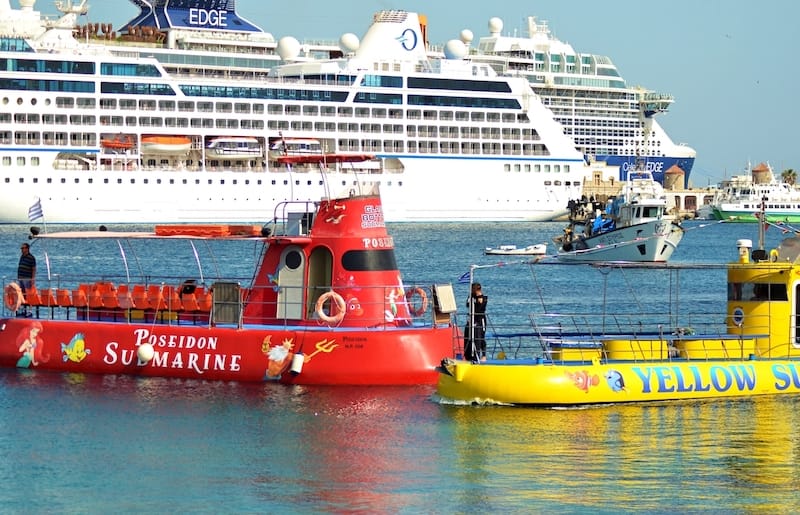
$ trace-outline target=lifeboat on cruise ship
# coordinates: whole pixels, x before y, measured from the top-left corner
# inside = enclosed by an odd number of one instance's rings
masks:
[[[142,136],[142,154],[184,154],[188,152],[191,147],[191,139],[185,136],[155,135]]]
[[[206,149],[207,158],[219,158],[235,160],[243,160],[261,157],[263,152],[262,146],[258,139],[254,137],[217,137],[209,140]]]
[[[102,148],[114,151],[123,151],[132,149],[134,146],[134,139],[129,135],[118,134],[117,136],[101,138],[100,143]]]

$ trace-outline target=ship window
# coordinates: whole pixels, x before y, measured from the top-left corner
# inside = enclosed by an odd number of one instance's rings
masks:
[[[118,184],[122,184],[122,179],[120,178],[118,178],[117,181]]]
[[[57,97],[56,100],[56,105],[59,107],[66,108],[70,108],[74,107],[74,99],[71,97]]]
[[[378,250],[355,250],[347,251],[342,257],[342,265],[345,270],[356,272],[359,271],[388,271],[397,270],[397,265],[393,249],[382,249]],[[375,214],[375,222],[383,222],[383,218],[381,214]]]
[[[550,186],[552,185],[551,181],[547,180],[545,180],[544,183],[545,186]]]
[[[761,301],[765,300],[778,301],[788,301],[787,291],[785,284],[760,283],[728,283],[728,300],[739,301]]]

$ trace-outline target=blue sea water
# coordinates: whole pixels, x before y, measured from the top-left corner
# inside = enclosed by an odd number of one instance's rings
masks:
[[[291,512],[310,513],[465,513],[490,511],[567,513],[670,512],[794,512],[800,504],[800,397],[787,397],[665,404],[603,406],[584,409],[551,410],[524,408],[457,406],[435,403],[433,387],[391,388],[303,387],[106,376],[48,374],[27,370],[0,370],[0,511],[15,513],[181,512],[205,513]],[[474,270],[490,297],[490,319],[524,321],[530,311],[572,303],[600,309],[604,303],[675,303],[682,311],[724,307],[724,271],[709,269],[682,272],[693,293],[680,295],[664,287],[653,271],[631,272],[614,279],[587,267],[530,266],[481,255],[484,247],[507,243],[522,245],[547,241],[562,228],[560,224],[406,224],[390,226],[406,284],[454,283],[472,265],[507,264]],[[756,225],[691,224],[673,259],[677,262],[718,263],[735,259],[737,238],[757,240]],[[0,277],[12,277],[27,226],[0,227]],[[107,263],[115,250],[72,242],[67,265],[89,271]],[[246,276],[254,256],[232,253],[218,265]],[[614,299],[605,298],[598,286],[607,280],[634,287],[635,295]],[[175,268],[169,249],[159,249],[150,257]],[[775,244],[781,235],[773,229],[767,232],[767,247]],[[42,281],[43,247],[34,244]],[[455,284],[459,302],[466,297],[466,285]]]

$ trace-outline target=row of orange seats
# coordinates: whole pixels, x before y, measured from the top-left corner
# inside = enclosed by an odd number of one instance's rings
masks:
[[[58,307],[97,310],[130,310],[188,312],[210,312],[212,304],[212,293],[201,287],[196,287],[193,293],[181,293],[178,288],[167,285],[134,285],[130,287],[124,284],[116,287],[110,282],[100,282],[93,284],[82,284],[71,291],[67,289],[56,289],[55,293],[50,289],[39,290],[32,288],[25,293],[25,304],[34,307]]]

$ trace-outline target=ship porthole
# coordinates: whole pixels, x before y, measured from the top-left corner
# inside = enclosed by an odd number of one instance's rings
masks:
[[[286,254],[285,259],[285,263],[288,268],[294,270],[301,266],[302,262],[302,257],[298,251],[291,251]]]
[[[742,308],[738,307],[734,309],[732,316],[734,322],[737,326],[741,327],[743,323],[744,317],[744,312]]]

